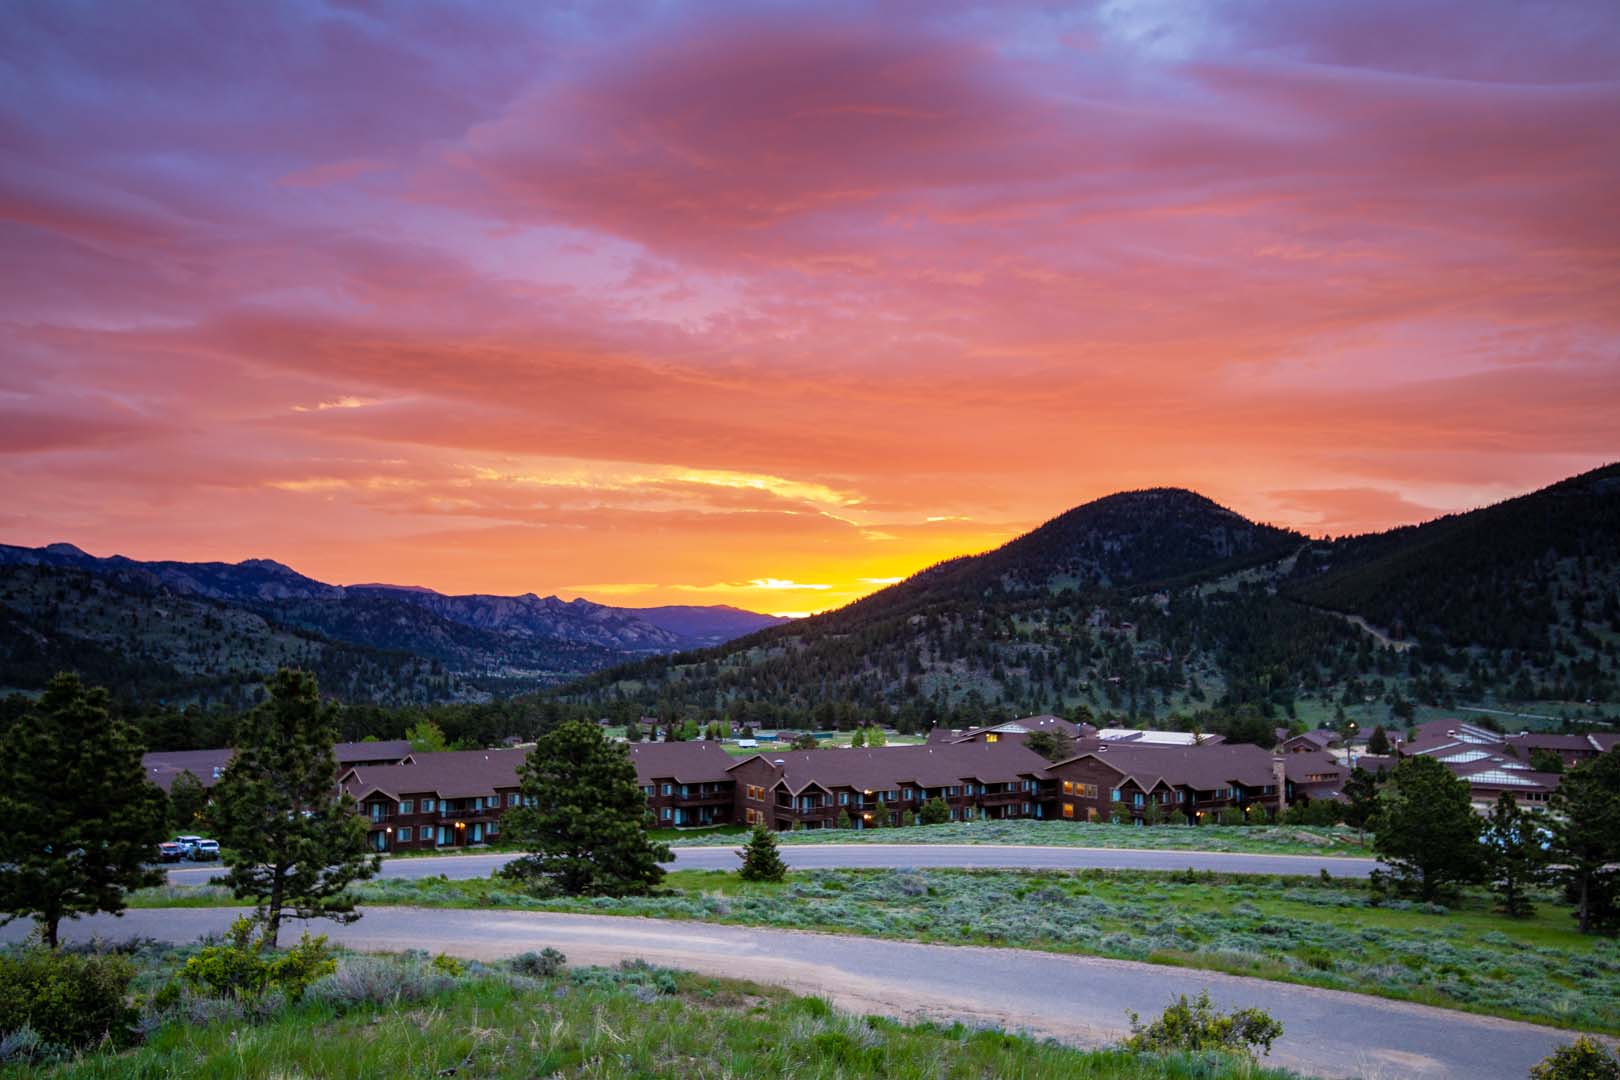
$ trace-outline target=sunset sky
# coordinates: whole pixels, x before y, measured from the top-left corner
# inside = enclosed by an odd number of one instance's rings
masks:
[[[275,558],[323,580],[586,597],[615,604],[726,603],[777,613],[831,608],[947,556],[988,548],[1075,504],[1127,487],[1190,486],[1249,516],[1325,535],[1379,528],[1497,500],[1620,457],[1620,4],[1397,0],[1029,5],[664,4],[52,3],[10,4],[0,22],[0,543],[73,542],[97,554],[188,559]]]

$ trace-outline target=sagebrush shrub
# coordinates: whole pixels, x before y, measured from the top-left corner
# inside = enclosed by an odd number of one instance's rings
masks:
[[[34,1054],[42,1047],[57,1046],[78,1049],[94,1045],[107,1038],[116,1043],[126,1042],[137,1015],[127,1002],[129,986],[135,975],[135,966],[127,957],[117,954],[83,955],[56,952],[42,948],[32,948],[0,957],[0,1036],[17,1035],[11,1052],[21,1054],[29,1046]],[[30,1028],[34,1037],[19,1034]]]
[[[1133,1032],[1125,1045],[1132,1050],[1160,1053],[1168,1051],[1219,1051],[1251,1055],[1251,1047],[1259,1046],[1268,1056],[1273,1042],[1283,1034],[1282,1025],[1263,1010],[1248,1008],[1225,1014],[1216,1011],[1206,989],[1191,1003],[1184,993],[1149,1025],[1141,1025],[1139,1013],[1129,1012]]]
[[[558,950],[549,947],[537,952],[526,952],[513,957],[510,962],[513,972],[534,978],[553,978],[563,974],[566,963],[566,956]]]

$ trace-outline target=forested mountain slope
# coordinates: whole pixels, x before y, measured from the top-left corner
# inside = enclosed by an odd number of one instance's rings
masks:
[[[877,713],[920,725],[947,718],[1082,708],[1128,721],[1171,718],[1207,724],[1278,722],[1307,713],[1314,722],[1342,713],[1400,723],[1418,702],[1444,706],[1544,701],[1615,703],[1620,635],[1620,479],[1613,466],[1500,505],[1393,532],[1327,542],[1248,521],[1192,492],[1164,489],[1124,493],[1081,506],[990,553],[950,560],[840,610],[763,632],[702,652],[650,659],[587,677],[564,690],[569,700],[704,713],[719,709],[760,724],[808,715],[824,722]],[[1391,630],[1406,648],[1389,647],[1345,615]]]

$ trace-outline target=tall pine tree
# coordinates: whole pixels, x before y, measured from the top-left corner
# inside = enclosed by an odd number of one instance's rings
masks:
[[[236,734],[236,754],[217,786],[207,818],[224,848],[227,872],[223,880],[238,898],[252,900],[265,918],[265,939],[275,945],[282,919],[329,918],[344,924],[359,918],[346,886],[375,874],[379,862],[367,847],[367,828],[352,797],[339,793],[333,748],[336,732],[334,709],[321,703],[313,675],[282,669],[268,682],[269,699],[244,716]]]
[[[1510,793],[1502,792],[1487,819],[1483,835],[1488,876],[1502,911],[1509,916],[1521,917],[1533,914],[1534,908],[1527,895],[1528,888],[1544,879],[1548,860],[1538,816],[1523,811]]]
[[[539,737],[519,771],[523,805],[506,813],[501,824],[504,838],[528,854],[508,864],[505,874],[569,895],[635,895],[647,892],[662,880],[664,872],[659,863],[672,857],[668,846],[654,842],[647,834],[647,803],[627,753],[622,747],[605,739],[596,723],[572,718]]]
[[[1620,933],[1620,837],[1620,750],[1612,750],[1569,771],[1550,799],[1554,834],[1552,855],[1569,898],[1575,905],[1580,932]]]
[[[1401,884],[1416,891],[1425,901],[1434,901],[1441,892],[1455,885],[1479,881],[1484,872],[1483,853],[1479,841],[1483,822],[1472,808],[1468,784],[1454,776],[1441,762],[1429,756],[1404,757],[1392,772],[1373,822],[1375,852],[1390,866]]]
[[[50,947],[58,945],[60,920],[94,912],[122,913],[126,890],[162,883],[162,872],[146,869],[164,832],[167,810],[164,793],[145,779],[137,734],[131,726],[109,715],[103,688],[86,689],[75,674],[60,674],[52,679],[40,700],[0,738],[0,819],[7,823],[0,836],[0,911],[6,920],[33,915]]]
[[[196,828],[208,800],[208,793],[198,777],[188,770],[183,770],[171,783],[169,794],[170,815],[174,828],[181,832],[189,832]]]

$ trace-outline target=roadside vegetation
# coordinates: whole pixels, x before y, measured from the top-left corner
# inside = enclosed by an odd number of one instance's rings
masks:
[[[962,822],[874,830],[824,829],[779,833],[778,840],[785,845],[843,843],[1032,845],[1090,848],[1184,850],[1260,854],[1338,855],[1372,857],[1371,838],[1345,826],[1216,826],[1163,825],[1151,828],[1130,827],[1118,824],[1016,819],[1000,821]],[[733,846],[748,830],[735,826],[726,831],[659,833],[675,846]]]
[[[1367,882],[1345,879],[1125,871],[822,870],[790,873],[784,883],[747,882],[731,871],[674,871],[658,896],[537,899],[499,879],[377,879],[359,886],[361,903],[564,911],[733,923],[934,942],[1042,949],[1192,967],[1352,991],[1585,1030],[1620,1034],[1620,941],[1579,933],[1555,893],[1535,892],[1536,913],[1516,919],[1496,912],[1492,894],[1482,888],[1463,890],[1445,905],[1389,897]],[[135,894],[131,906],[230,904],[223,889],[173,887]]]
[[[829,1078],[1018,1076],[1027,1080],[1287,1080],[1292,1074],[1255,1065],[1247,1055],[1248,1030],[1233,1040],[1221,1017],[1199,1029],[1177,1024],[1173,1040],[1143,1040],[1141,1049],[1080,1050],[988,1029],[904,1023],[842,1013],[820,999],[795,996],[778,989],[630,964],[614,969],[567,969],[561,955],[549,949],[492,965],[417,952],[390,956],[333,954],[314,977],[234,991],[186,976],[206,950],[133,942],[104,957],[83,958],[118,968],[136,1003],[76,1049],[52,1043],[32,1027],[2,1032],[0,1076],[76,1080],[169,1076],[204,1077],[552,1076],[599,1077],[787,1076]]]

